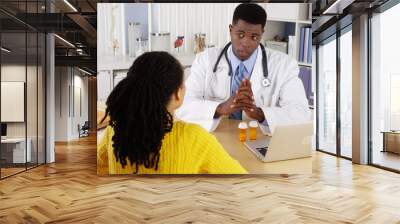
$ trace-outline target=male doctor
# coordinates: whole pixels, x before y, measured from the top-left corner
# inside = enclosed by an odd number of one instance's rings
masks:
[[[266,22],[266,12],[262,7],[256,4],[240,4],[234,11],[232,23],[229,27],[231,41],[223,49],[211,48],[197,54],[191,68],[191,73],[186,81],[186,95],[182,106],[176,113],[177,117],[182,120],[199,124],[209,131],[213,131],[218,125],[222,116],[228,116],[232,119],[250,119],[258,121],[263,134],[272,134],[275,126],[280,125],[306,122],[311,120],[311,115],[302,82],[298,77],[299,71],[297,62],[285,54],[265,48],[260,44]]]

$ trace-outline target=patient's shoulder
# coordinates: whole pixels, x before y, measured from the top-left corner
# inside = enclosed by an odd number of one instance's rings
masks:
[[[190,123],[182,121],[176,121],[175,124],[176,125],[178,129],[183,129],[183,131],[188,132],[209,133],[206,130],[199,125],[198,124]]]
[[[193,123],[189,123],[181,121],[176,121],[178,122],[175,122],[176,127],[181,134],[187,139],[196,139],[198,140],[203,139],[201,140],[206,139],[212,136],[209,132],[199,125]]]

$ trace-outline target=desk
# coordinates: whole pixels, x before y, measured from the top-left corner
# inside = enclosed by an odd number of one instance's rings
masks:
[[[398,154],[400,154],[400,131],[384,131],[380,133],[383,133],[383,151],[381,152],[390,152]]]
[[[307,158],[295,159],[283,161],[279,161],[267,163],[262,162],[256,158],[254,154],[248,150],[246,146],[238,140],[238,125],[239,121],[227,119],[222,119],[218,127],[213,133],[220,142],[224,147],[227,152],[235,159],[251,174],[312,174],[312,157]],[[261,130],[258,129],[257,136],[262,136]]]
[[[25,138],[8,138],[4,139],[1,139],[1,148],[2,152],[1,153],[2,159],[6,159],[6,163],[25,163],[25,161],[27,157],[27,162],[31,162],[31,145],[32,143],[30,138],[26,139],[28,143],[25,152]]]

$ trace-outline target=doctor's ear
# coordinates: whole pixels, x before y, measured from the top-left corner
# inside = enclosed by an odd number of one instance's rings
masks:
[[[229,32],[232,32],[232,29],[233,27],[230,23],[229,28]]]

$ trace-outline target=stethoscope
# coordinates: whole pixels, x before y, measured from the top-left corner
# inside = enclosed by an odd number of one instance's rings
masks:
[[[262,79],[261,83],[263,87],[267,87],[271,85],[271,83],[269,79],[268,78],[268,71],[267,58],[264,46],[260,43],[260,45],[262,52],[262,58],[263,74],[264,78]],[[228,60],[228,55],[227,51],[231,44],[231,42],[229,42],[223,49],[218,57],[213,69],[213,73],[215,73],[217,70],[218,65],[223,55],[224,55],[227,62],[229,66],[229,71],[228,75],[231,76],[232,76],[232,68],[229,58]]]

